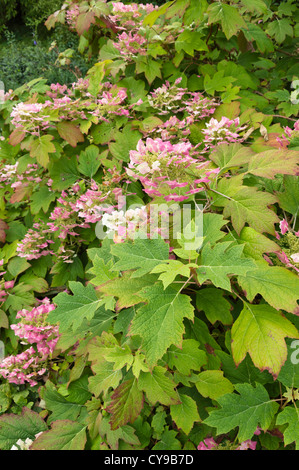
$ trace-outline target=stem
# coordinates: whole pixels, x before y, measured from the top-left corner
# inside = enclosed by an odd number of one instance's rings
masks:
[[[270,116],[278,118],[281,118],[289,120],[294,122],[298,121],[296,119],[284,116],[283,115],[271,114],[272,115],[268,115]]]

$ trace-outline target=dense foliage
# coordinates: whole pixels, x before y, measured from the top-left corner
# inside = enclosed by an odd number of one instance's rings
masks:
[[[103,449],[196,450],[299,449],[298,389],[299,307],[299,184],[298,62],[298,10],[294,1],[246,0],[219,1],[175,0],[159,6],[117,2],[69,0],[45,22],[49,29],[63,25],[79,36],[79,52],[95,64],[71,85],[52,83],[40,77],[6,94],[0,109],[0,239],[1,289],[0,332],[4,353],[0,368],[0,449],[65,450]],[[71,62],[74,51],[67,49],[59,60]]]

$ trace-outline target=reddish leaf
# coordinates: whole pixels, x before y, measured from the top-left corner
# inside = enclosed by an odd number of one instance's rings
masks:
[[[16,146],[22,142],[25,137],[26,134],[23,128],[16,128],[11,134],[9,138],[9,142],[12,146]]]
[[[112,430],[116,430],[119,427],[125,425],[129,422],[132,423],[136,420],[140,413],[143,407],[143,393],[139,390],[137,386],[137,382],[135,378],[133,378],[124,382],[114,390],[114,393],[112,394],[111,401],[107,409],[108,412],[111,413],[111,418],[110,422]]]
[[[20,202],[26,198],[28,198],[31,193],[32,189],[32,187],[27,185],[23,185],[21,186],[16,188],[15,191],[10,200],[10,203],[15,204],[13,203]]]
[[[93,11],[87,11],[89,12],[80,13],[77,19],[76,25],[76,29],[79,35],[81,36],[84,32],[89,30],[90,26],[95,23],[95,15]]]
[[[57,129],[59,134],[61,138],[67,141],[72,147],[76,147],[79,141],[80,142],[84,142],[84,137],[82,133],[79,128],[73,122],[67,121],[63,121],[57,125]]]
[[[6,231],[9,227],[6,222],[1,219],[0,220],[0,241],[1,243],[5,243],[6,236],[5,229]]]

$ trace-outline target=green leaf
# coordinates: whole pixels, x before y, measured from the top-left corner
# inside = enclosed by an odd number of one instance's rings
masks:
[[[241,181],[242,175],[229,178],[222,178],[217,187],[218,196],[213,194],[214,205],[224,207],[223,214],[225,218],[230,216],[232,221],[233,226],[239,235],[246,222],[259,233],[266,232],[275,235],[275,229],[274,224],[279,222],[279,219],[273,210],[267,207],[277,202],[276,197],[271,194],[259,191],[254,187],[243,186]],[[223,196],[219,195],[220,192]]]
[[[269,24],[266,30],[267,34],[274,37],[277,43],[280,44],[284,42],[287,35],[288,36],[293,37],[293,29],[288,19],[284,18],[285,19],[276,19]]]
[[[250,147],[244,147],[243,145],[236,143],[226,145],[220,145],[211,153],[210,158],[222,171],[226,171],[231,168],[240,167],[247,164],[253,156],[254,154]]]
[[[113,265],[112,259],[106,264],[102,258],[101,258],[96,254],[94,258],[93,259],[93,267],[88,270],[87,272],[96,276],[91,279],[90,283],[96,286],[102,286],[108,282],[118,277],[118,274],[114,272],[110,272]],[[112,295],[114,294],[109,294]]]
[[[28,438],[34,441],[36,434],[46,431],[47,427],[46,423],[43,420],[38,413],[32,411],[25,407],[24,407],[20,415],[9,414],[5,414],[0,417],[0,450],[10,450],[13,445],[20,439],[24,441]]]
[[[102,87],[102,82],[105,76],[106,72],[106,66],[112,63],[113,61],[109,59],[96,63],[93,67],[92,66],[89,70],[87,74],[89,78],[89,85],[88,89],[89,93],[91,93],[92,96],[96,97],[100,91]]]
[[[284,442],[285,446],[295,442],[296,446],[296,450],[299,450],[299,426],[298,409],[293,406],[286,406],[282,412],[277,415],[276,424],[281,425],[287,425],[286,429],[283,431],[284,437]]]
[[[184,264],[177,260],[170,260],[166,263],[163,263],[156,266],[150,273],[162,273],[159,278],[163,283],[165,289],[173,282],[178,275],[189,278],[190,276],[190,268],[198,267],[195,263]]]
[[[235,246],[230,243],[232,242],[223,242],[217,244],[212,248],[209,244],[205,245],[201,254],[200,266],[196,269],[197,278],[200,283],[203,283],[207,280],[211,280],[215,286],[226,290],[231,291],[231,285],[228,276],[231,275],[244,275],[248,272],[256,267],[253,261],[243,256],[243,245]]]
[[[282,367],[279,373],[278,377],[278,381],[280,382],[285,386],[290,388],[294,388],[299,389],[299,370],[297,360],[297,358],[294,362],[293,354],[297,355],[296,354],[296,348],[294,352],[291,351],[299,345],[298,341],[293,340],[289,339],[286,341],[288,348],[288,356],[286,361]]]
[[[189,55],[194,56],[194,51],[208,51],[208,47],[202,38],[202,33],[197,32],[186,29],[184,32],[179,35],[175,43],[175,48],[178,53],[182,51],[186,52]]]
[[[144,73],[147,80],[150,86],[155,79],[156,78],[162,78],[161,73],[162,64],[158,61],[151,59],[150,57],[146,58],[140,56],[140,58],[136,63],[136,72],[137,74]]]
[[[238,435],[239,442],[242,442],[253,437],[254,433],[259,425],[265,432],[269,427],[279,407],[278,403],[269,399],[269,396],[265,388],[260,383],[255,387],[248,384],[236,384],[235,388],[238,393],[230,393],[222,396],[217,400],[222,408],[211,411],[208,418],[204,420],[204,424],[217,428],[217,434],[224,434],[237,427],[239,428]]]
[[[26,260],[26,259],[18,257],[13,257],[9,262],[7,268],[11,275],[15,278],[21,273],[31,267],[31,266]]]
[[[97,172],[101,164],[101,162],[99,158],[99,149],[98,147],[94,145],[90,145],[84,151],[80,153],[78,169],[79,169],[80,173],[90,178],[92,178]]]
[[[83,405],[69,401],[57,391],[55,386],[51,381],[47,381],[43,394],[43,398],[46,404],[46,409],[52,412],[50,417],[47,421],[50,423],[59,419],[66,419],[74,421],[78,418],[83,409]]]
[[[117,370],[122,369],[126,364],[127,366],[127,370],[129,369],[133,362],[133,356],[130,348],[127,343],[123,346],[115,346],[115,348],[111,349],[110,348],[108,353],[104,353],[104,357],[106,361],[115,363],[114,364],[114,369]]]
[[[115,370],[112,363],[106,361],[99,362],[92,366],[92,369],[95,375],[89,378],[89,390],[97,397],[103,392],[105,396],[107,392],[110,388],[116,389],[122,377],[122,373],[121,370]]]
[[[44,214],[45,212],[46,214],[49,209],[51,202],[55,201],[56,197],[56,196],[55,192],[48,190],[50,189],[46,186],[42,186],[38,191],[34,192],[32,196],[31,197],[31,210],[32,214],[38,214],[42,208]]]
[[[181,402],[180,404],[170,406],[170,412],[172,419],[175,423],[178,429],[182,429],[183,432],[188,435],[193,427],[194,423],[200,421],[200,417],[198,413],[196,402],[189,396],[179,392],[179,395]]]
[[[262,152],[252,156],[249,162],[248,169],[248,173],[258,176],[266,178],[274,178],[276,174],[284,174],[293,175],[296,173],[299,161],[299,152],[295,151],[287,150],[289,151],[281,150],[267,150],[269,151]]]
[[[226,221],[221,214],[209,213],[203,213],[203,235],[204,239],[203,242],[203,246],[206,244],[214,245],[218,241],[222,239],[226,234],[225,232],[220,229],[229,221]]]
[[[201,289],[196,293],[196,304],[199,311],[204,311],[206,316],[209,321],[213,324],[217,321],[219,321],[225,325],[229,325],[232,324],[233,320],[231,313],[232,306],[223,296],[224,292],[223,291],[213,287],[207,287],[209,288]]]
[[[299,176],[284,176],[283,183],[284,191],[277,193],[277,197],[280,207],[293,215],[297,214],[299,210]]]
[[[16,312],[24,308],[28,308],[34,305],[35,301],[34,295],[31,291],[31,286],[22,283],[16,285],[10,290],[3,306],[5,311],[9,308]]]
[[[60,191],[68,188],[74,184],[80,177],[77,167],[77,159],[76,155],[74,155],[69,159],[65,157],[56,162],[50,168],[50,176],[53,180],[53,184],[52,186],[54,190]]]
[[[176,438],[177,432],[172,430],[173,431],[166,430],[162,435],[160,441],[151,449],[154,450],[161,450],[159,451],[165,450],[169,451],[170,450],[179,450],[181,449],[181,445],[180,441]]]
[[[247,41],[255,41],[258,48],[261,53],[269,52],[273,52],[274,50],[274,46],[271,40],[267,35],[263,29],[257,24],[250,22],[246,22],[247,28],[247,30],[242,30]]]
[[[166,3],[159,8],[151,12],[144,18],[143,23],[144,26],[148,25],[151,27],[153,26],[159,17],[165,14],[167,10],[174,2],[175,1],[170,1]]]
[[[137,270],[130,277],[135,278],[140,277],[152,271],[153,268],[169,258],[169,246],[163,239],[141,239],[137,238],[134,242],[127,242],[112,246],[111,253],[120,259],[114,264],[113,271],[123,271],[135,269]]]
[[[125,425],[128,423],[132,423],[136,420],[140,413],[143,407],[143,393],[138,389],[136,380],[137,379],[133,378],[125,381],[115,389],[111,397],[111,401],[107,407],[107,411],[111,414],[111,418],[110,422],[112,430],[115,430],[121,426]]]
[[[234,240],[240,244],[245,244],[243,253],[247,256],[252,258],[256,260],[261,260],[263,259],[262,255],[265,253],[272,253],[276,251],[280,251],[280,247],[274,242],[265,236],[257,232],[251,227],[244,227],[241,232],[239,237],[233,230],[228,237],[229,240]]]
[[[299,308],[297,302],[299,298],[299,279],[297,275],[283,267],[275,266],[270,266],[260,265],[257,269],[249,271],[246,275],[246,277],[240,276],[238,277],[238,281],[243,290],[245,291],[247,299],[252,302],[257,294],[259,294],[273,307],[277,310],[282,309],[294,313],[298,312]]]
[[[143,301],[142,296],[140,292],[143,288],[152,284],[156,281],[156,277],[150,276],[145,277],[147,278],[134,278],[133,280],[132,272],[125,272],[122,277],[112,280],[103,286],[101,286],[98,290],[103,293],[107,296],[114,296],[118,298],[116,305],[116,310],[118,311],[126,307],[127,308],[134,305],[138,304]]]
[[[112,155],[117,159],[121,161],[129,161],[129,155],[131,150],[135,150],[137,144],[141,137],[140,131],[131,129],[131,125],[127,127],[125,127],[123,131],[114,132],[113,139],[114,137],[115,142],[109,142],[109,149]]]
[[[190,297],[179,293],[170,286],[165,291],[159,283],[141,290],[142,299],[147,299],[148,304],[139,308],[132,322],[130,330],[130,335],[139,335],[142,339],[142,349],[144,350],[147,361],[149,365],[154,366],[172,344],[180,346],[183,334],[185,330],[183,322],[184,316],[193,320],[194,310],[192,306]]]
[[[88,320],[92,319],[101,302],[97,297],[94,288],[90,285],[85,286],[79,282],[70,281],[69,284],[70,289],[74,295],[68,295],[67,293],[63,292],[57,295],[53,300],[57,307],[56,309],[49,313],[48,319],[51,324],[59,323],[60,332],[67,331],[70,327],[74,331],[79,328],[85,318]]]
[[[56,149],[52,141],[55,138],[51,135],[44,135],[32,141],[30,148],[30,153],[31,157],[36,158],[37,162],[42,166],[46,168],[48,166],[49,160],[49,153],[56,153]]]
[[[135,353],[134,360],[132,367],[132,372],[134,376],[138,379],[141,371],[145,372],[149,372],[149,368],[148,367],[145,363],[145,356],[141,353],[138,351]]]
[[[246,24],[243,18],[239,13],[237,8],[220,2],[215,2],[210,5],[207,11],[209,16],[208,17],[208,23],[215,23],[220,22],[224,33],[227,39],[229,39],[234,35],[242,28],[246,28]]]
[[[204,81],[204,88],[206,92],[207,93],[213,96],[214,96],[216,91],[224,91],[230,84],[236,80],[236,78],[229,76],[231,77],[224,77],[224,70],[219,70],[221,71],[216,72],[211,78],[209,74],[205,74]]]
[[[36,439],[31,447],[31,450],[84,450],[86,441],[86,426],[80,423],[69,420],[59,420],[52,423],[51,429],[43,433]]]
[[[205,352],[199,349],[199,342],[193,339],[187,339],[183,340],[181,349],[173,345],[168,349],[167,353],[168,363],[169,367],[173,369],[174,367],[182,374],[188,376],[191,372],[192,369],[197,371],[201,369],[201,367],[207,363],[207,358]]]
[[[209,370],[199,373],[196,377],[196,382],[195,384],[197,389],[202,396],[212,398],[210,399],[218,401],[219,397],[234,391],[234,387],[228,379],[223,376],[223,371],[217,370]]]
[[[245,303],[242,311],[232,327],[232,346],[233,358],[237,365],[243,360],[248,352],[255,366],[262,370],[267,370],[276,378],[287,357],[287,347],[284,339],[286,336],[294,338],[299,338],[299,334],[295,326],[280,313],[267,304],[253,305]]]
[[[262,372],[257,368],[254,365],[249,355],[246,355],[245,359],[237,367],[231,354],[229,354],[221,350],[216,350],[215,352],[216,356],[220,358],[221,364],[221,368],[226,376],[233,384],[238,383],[243,383],[245,382],[253,385],[257,382],[262,384],[271,383],[273,382],[273,377],[266,371]]]
[[[132,426],[128,425],[123,425],[125,426],[119,427],[116,431],[112,430],[109,421],[109,417],[104,417],[101,421],[99,428],[100,435],[103,437],[106,436],[106,439],[110,447],[114,450],[118,450],[119,444],[120,439],[129,444],[135,446],[139,446],[140,442],[138,438],[135,434],[135,430]]]
[[[90,26],[95,23],[95,15],[93,11],[91,10],[87,10],[89,11],[83,11],[78,14],[76,21],[76,29],[77,33],[81,36],[84,32],[89,30]]]
[[[263,0],[241,0],[241,2],[247,10],[253,13],[266,14],[267,14],[268,10],[268,8],[266,4]]]
[[[96,396],[103,392],[105,396],[110,387],[116,389],[122,377],[122,372],[114,368],[113,363],[106,361],[104,356],[115,350],[115,348],[118,344],[116,339],[112,334],[103,332],[100,338],[98,335],[89,342],[88,347],[89,359],[92,361],[91,368],[95,375],[89,378],[89,390]]]
[[[141,371],[138,382],[138,388],[146,393],[147,398],[152,405],[154,405],[158,402],[166,406],[173,404],[180,404],[180,398],[177,391],[175,389],[176,385],[167,373],[166,369],[160,366],[155,366],[151,372],[145,372]]]

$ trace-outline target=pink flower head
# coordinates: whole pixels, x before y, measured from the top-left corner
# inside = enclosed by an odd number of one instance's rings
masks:
[[[213,438],[207,438],[202,442],[200,442],[197,448],[199,450],[211,450],[215,447],[217,447],[217,444]]]
[[[281,234],[283,235],[287,232],[289,231],[288,223],[284,218],[281,222],[280,220],[279,227],[280,225]]]

